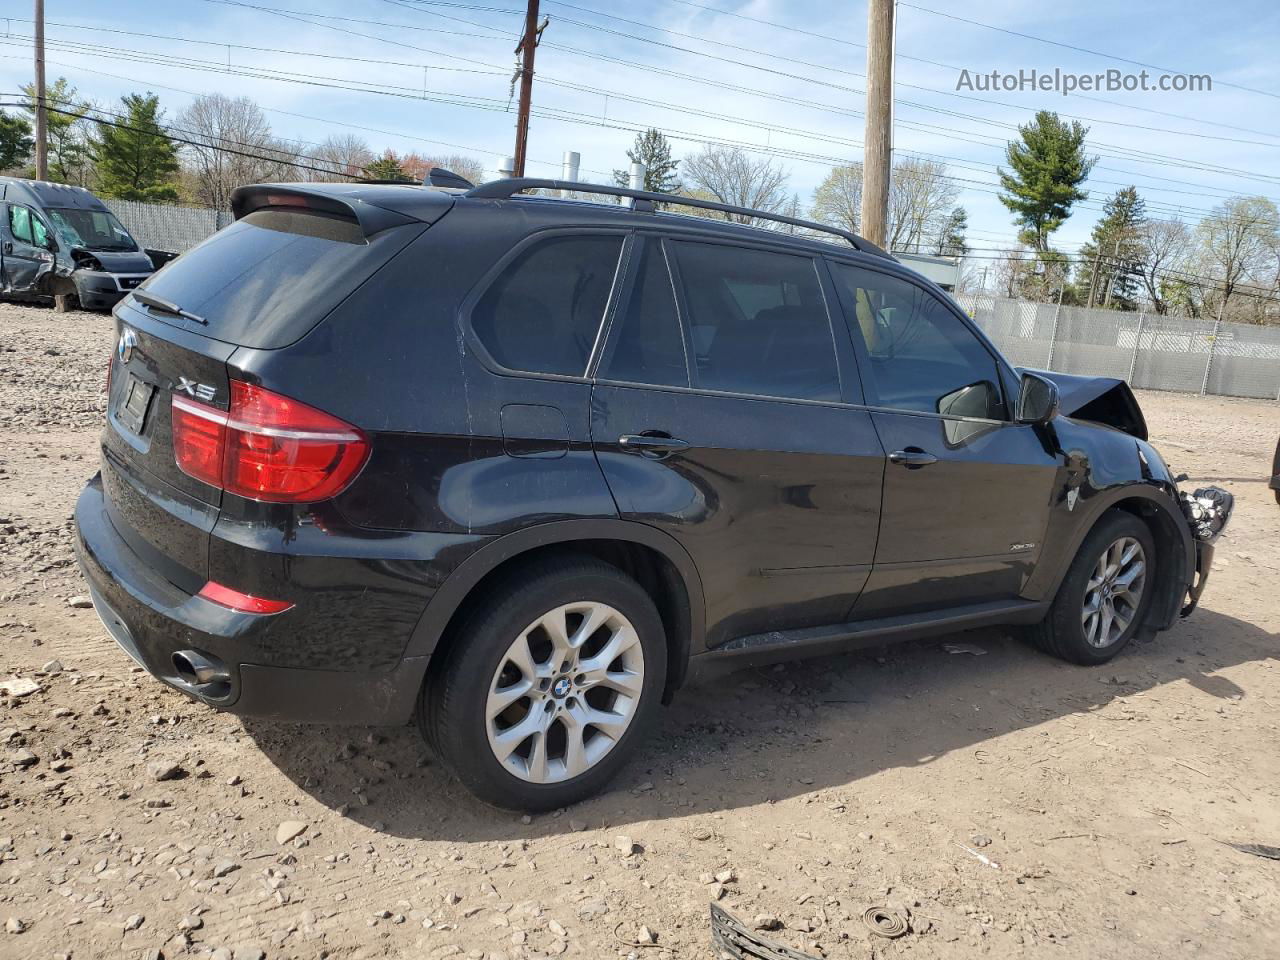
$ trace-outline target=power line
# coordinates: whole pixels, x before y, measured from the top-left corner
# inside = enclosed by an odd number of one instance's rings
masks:
[[[859,89],[786,72],[773,70],[756,64],[720,57],[716,55],[663,43],[648,38],[636,36],[596,25],[579,24],[640,41],[674,49],[736,65],[751,69],[761,70],[785,77],[819,85],[858,95],[864,95],[865,91]],[[1014,130],[1018,128],[1018,124],[965,114],[930,105],[897,99],[894,102],[913,108],[942,114]],[[624,63],[646,69],[650,69],[648,65],[637,64],[617,58],[598,57],[594,54],[571,47],[553,44],[553,48],[562,49],[600,59],[611,59],[615,62]],[[499,8],[488,8],[456,3],[441,3],[437,0],[418,0],[419,3],[424,3],[497,12],[506,12]],[[927,92],[982,102],[987,102],[982,99],[926,87],[916,87]],[[1180,159],[1152,153],[1150,156],[1163,162],[1181,166],[1188,166],[1194,169],[1200,168],[1186,163]],[[1213,137],[1192,132],[1171,130],[1164,128],[1146,128],[1154,131],[1177,135],[1186,135],[1196,137]],[[1128,152],[1147,153],[1144,151],[1135,151],[1130,148],[1095,141],[1095,145]],[[427,12],[402,0],[384,0],[382,1],[416,10],[421,13]],[[748,48],[741,48],[759,56],[770,57],[770,54]],[[234,3],[237,0],[205,0],[209,2]],[[1016,109],[1023,109],[1015,105],[999,103],[996,105],[1007,106]],[[477,26],[488,26],[472,21],[460,21]],[[1067,114],[1061,114],[1076,119],[1091,119]],[[1257,142],[1260,146],[1280,146],[1280,144],[1268,144]],[[1104,120],[1093,122],[1112,123],[1117,122]],[[1221,138],[1234,141],[1238,138]],[[664,28],[655,27],[651,29],[662,30]],[[918,86],[907,84],[899,84],[905,86]],[[1242,171],[1247,175],[1253,175],[1246,171]],[[611,16],[606,13],[601,16]],[[571,20],[567,22],[579,23]],[[1118,125],[1129,126],[1125,124]]]
[[[669,2],[709,12],[713,14],[756,23],[772,28],[819,39],[832,43],[864,49],[866,45],[832,35],[820,33],[688,0],[667,0]],[[1207,119],[1174,113],[1084,94],[1072,90],[1069,95],[1084,100],[1116,106],[1126,109],[1228,129],[1274,137],[1280,134],[1272,133]],[[899,52],[896,58],[909,60],[958,71],[964,69],[956,65]]]
[[[901,5],[926,13],[1002,33],[1104,58],[1173,74],[1187,74],[1187,71],[1151,64],[1088,48],[1016,31],[952,14],[935,10],[901,0]],[[1280,95],[1274,92],[1218,80],[1221,85],[1261,95],[1280,99]]]
[[[162,58],[169,66],[297,83],[321,87],[379,94],[417,100],[424,99],[418,90],[379,84],[385,89],[372,89],[368,86],[350,86],[333,77],[319,77],[313,74],[292,74],[287,71],[261,71],[243,68],[227,69],[222,64],[142,51],[124,51],[131,56],[112,56],[109,51],[119,51],[123,48],[73,42],[80,46],[88,47],[96,54],[130,62],[154,63],[156,58]],[[788,148],[775,147],[722,137],[709,138],[700,133],[667,128],[673,138],[703,145],[733,146],[768,155],[822,164],[840,164],[848,162],[846,158],[819,154]],[[638,133],[648,126],[634,121],[602,121],[582,113],[561,108],[544,106],[535,112],[535,116],[567,122]],[[448,105],[505,112],[506,105],[497,99],[452,95],[461,99],[425,98],[431,101]],[[995,182],[974,180],[943,173],[939,175],[975,192],[999,195]],[[1173,215],[1190,211],[1205,214],[1213,212],[1202,208],[1177,207]],[[1082,209],[1101,210],[1101,206],[1086,201],[1080,205]],[[1157,201],[1148,201],[1154,208]]]
[[[276,157],[219,146],[198,140],[176,136],[163,130],[155,131],[116,121],[93,118],[94,123],[168,140],[174,142],[270,163],[275,163],[326,174],[333,175],[334,171]],[[77,118],[84,116],[82,112],[66,110],[58,107],[46,106],[46,110],[62,115]],[[22,103],[0,103],[0,107],[25,108],[29,105]],[[353,176],[354,180],[366,180],[370,178]]]
[[[863,114],[804,99],[775,94],[771,92],[690,75],[649,64],[645,64],[554,42],[545,42],[543,46],[606,62],[614,63],[722,89],[728,89],[799,105],[826,112],[859,117]],[[1102,151],[1100,155],[1145,162],[1142,158],[1148,156],[1161,162],[1163,166],[1173,166],[1270,183],[1280,182],[1280,178],[1222,166],[1151,153],[1117,145],[1104,144],[1095,141],[1094,146],[1104,146],[1119,152],[1110,154]],[[303,17],[320,16],[324,19],[338,19],[400,29],[427,30],[407,24],[346,17],[335,17],[290,11],[237,0],[204,0],[210,2],[242,7],[285,17],[310,25],[338,29],[327,24],[316,23]],[[897,100],[904,106],[942,114],[1007,129],[1017,130],[1017,124],[980,117],[909,101]],[[960,131],[916,121],[898,120],[899,125],[913,129],[919,127],[942,132],[950,139],[965,140],[962,134],[970,131]],[[460,3],[445,3],[440,0],[430,0],[431,5],[492,12],[509,13],[508,9]],[[356,33],[365,38],[425,52],[437,52],[375,35]],[[489,24],[454,17],[447,18],[454,21],[507,35]],[[402,0],[383,0],[419,13],[441,16],[445,15],[421,9]],[[840,90],[861,95],[863,91],[838,85],[830,85]],[[615,91],[600,90],[602,96],[624,97]],[[1192,186],[1204,186],[1193,182],[1169,180]],[[992,136],[987,134],[973,133],[978,136]],[[1151,179],[1167,179],[1152,175]]]
[[[546,0],[554,5],[586,12],[608,19],[704,43],[736,50],[771,59],[864,78],[865,74],[820,63],[792,58],[745,46],[698,36],[640,21],[617,16],[609,13],[559,0]],[[1117,126],[1220,141],[1280,148],[1280,144],[1156,127],[1061,112],[1062,116],[1091,123]],[[1021,109],[1019,105],[982,97],[977,97],[898,80],[898,86],[951,97]],[[589,29],[598,30],[645,42],[657,42],[646,38],[611,30],[596,24],[585,23],[571,18],[561,17],[562,21]],[[675,47],[679,50],[705,56],[704,52]],[[401,6],[407,5],[401,0],[383,0]],[[934,64],[954,69],[961,68],[929,61]],[[802,78],[810,82],[818,82],[811,78]],[[911,105],[923,108],[919,103]]]
[[[471,145],[433,139],[403,132],[356,124],[327,117],[320,117],[262,105],[265,112],[363,132],[395,137],[430,145],[496,156],[505,156],[505,151],[488,149]],[[127,82],[137,82],[138,78],[64,62],[49,61],[59,66]],[[206,94],[153,81],[147,81],[146,85],[151,88],[160,89],[195,97],[199,97]],[[561,165],[559,161],[539,160],[530,158],[530,162],[559,169]],[[584,168],[585,172],[594,173],[603,176],[612,176],[609,172]],[[26,59],[12,56],[0,55],[0,59]]]

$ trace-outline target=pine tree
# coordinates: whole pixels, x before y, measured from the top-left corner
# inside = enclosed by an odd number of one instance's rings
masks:
[[[179,168],[176,144],[168,138],[160,122],[162,116],[156,94],[122,96],[125,116],[117,122],[98,122],[97,139],[92,143],[91,153],[97,165],[98,192],[105,196],[128,200],[152,202],[177,201],[178,192],[172,180]]]
[[[677,173],[679,162],[672,159],[670,143],[657,128],[650,128],[641,134],[637,134],[633,148],[626,152],[631,163],[641,163],[645,165],[644,189],[651,192],[666,193],[677,192],[681,186]],[[629,171],[614,169],[615,184],[626,187],[630,181]]]
[[[24,163],[30,154],[33,144],[30,123],[22,118],[0,111],[0,170],[8,170]]]
[[[370,163],[364,168],[364,172],[367,177],[378,180],[406,182],[414,182],[412,177],[405,171],[398,156],[392,150],[387,150],[382,156]]]
[[[1007,146],[1006,155],[1011,171],[998,170],[1002,188],[999,199],[1015,216],[1015,222],[1021,226],[1020,240],[1042,254],[1049,252],[1049,237],[1066,220],[1074,203],[1087,198],[1088,193],[1080,189],[1097,159],[1085,156],[1085,138],[1088,129],[1076,121],[1066,124],[1052,111],[1038,111],[1032,123],[1019,126],[1020,141],[1012,141]]]
[[[968,226],[967,219],[967,213],[963,207],[956,207],[949,214],[940,231],[935,251],[937,256],[962,257],[968,253],[970,248],[967,244],[965,234]]]
[[[1143,255],[1142,228],[1146,220],[1145,202],[1131,186],[1119,190],[1105,202],[1103,215],[1093,229],[1090,241],[1082,245],[1076,283],[1079,298],[1088,306],[1099,304],[1124,310],[1136,309],[1140,277],[1139,265]]]

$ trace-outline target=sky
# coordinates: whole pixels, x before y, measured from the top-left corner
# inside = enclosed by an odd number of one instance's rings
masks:
[[[1280,4],[1267,0],[1224,3],[1078,0],[1070,3],[901,1],[897,15],[894,154],[943,161],[960,188],[976,262],[1014,243],[1016,228],[996,197],[996,173],[1006,141],[1039,109],[1054,110],[1088,125],[1090,153],[1099,157],[1086,187],[1090,194],[1054,238],[1054,246],[1073,253],[1087,238],[1107,196],[1132,183],[1147,201],[1149,215],[1193,222],[1232,195],[1280,196]],[[200,92],[250,96],[262,106],[276,136],[306,147],[335,134],[359,134],[378,150],[471,154],[492,173],[513,148],[515,120],[512,75],[524,11],[516,0],[46,0],[48,75],[68,77],[82,95],[107,108],[131,92],[156,92],[170,120]],[[537,54],[528,175],[558,176],[566,149],[582,153],[582,180],[608,181],[640,128],[658,126],[683,158],[709,141],[736,144],[783,167],[804,206],[833,165],[861,159],[865,105],[866,5],[808,0],[636,0],[625,5],[599,0],[541,1],[548,24]],[[956,90],[962,73],[1139,71],[1143,68],[1155,78],[1161,69],[1212,76],[1212,91],[1082,92]],[[0,58],[3,91],[10,95],[31,78],[31,2],[0,2],[5,31]]]

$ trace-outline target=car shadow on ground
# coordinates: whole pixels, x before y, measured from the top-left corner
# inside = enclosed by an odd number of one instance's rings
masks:
[[[427,752],[414,727],[386,729],[289,726],[245,721],[245,729],[268,758],[299,787],[322,804],[387,836],[447,841],[508,840],[569,832],[573,820],[596,828],[737,809],[828,788],[852,786],[861,779],[890,768],[919,766],[956,751],[972,750],[1003,735],[1068,716],[1102,709],[1116,699],[1183,681],[1214,698],[1241,698],[1247,694],[1218,671],[1246,662],[1277,658],[1278,637],[1253,624],[1203,609],[1154,641],[1133,646],[1109,665],[1085,669],[1049,658],[1001,631],[991,630],[731,674],[682,691],[664,714],[658,731],[606,792],[558,815],[542,815],[525,825],[517,812],[496,810],[474,800]],[[942,644],[959,641],[980,646],[986,655],[948,654]]]

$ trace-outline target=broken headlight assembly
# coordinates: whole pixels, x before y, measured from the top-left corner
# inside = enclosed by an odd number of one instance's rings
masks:
[[[74,249],[71,254],[74,262],[74,269],[83,269],[93,271],[101,271],[103,268],[100,260],[92,254],[82,249]]]
[[[1230,517],[1234,502],[1233,496],[1230,492],[1217,487],[1197,488],[1193,493],[1179,492],[1179,503],[1195,540],[1211,543],[1215,541],[1225,527]]]

